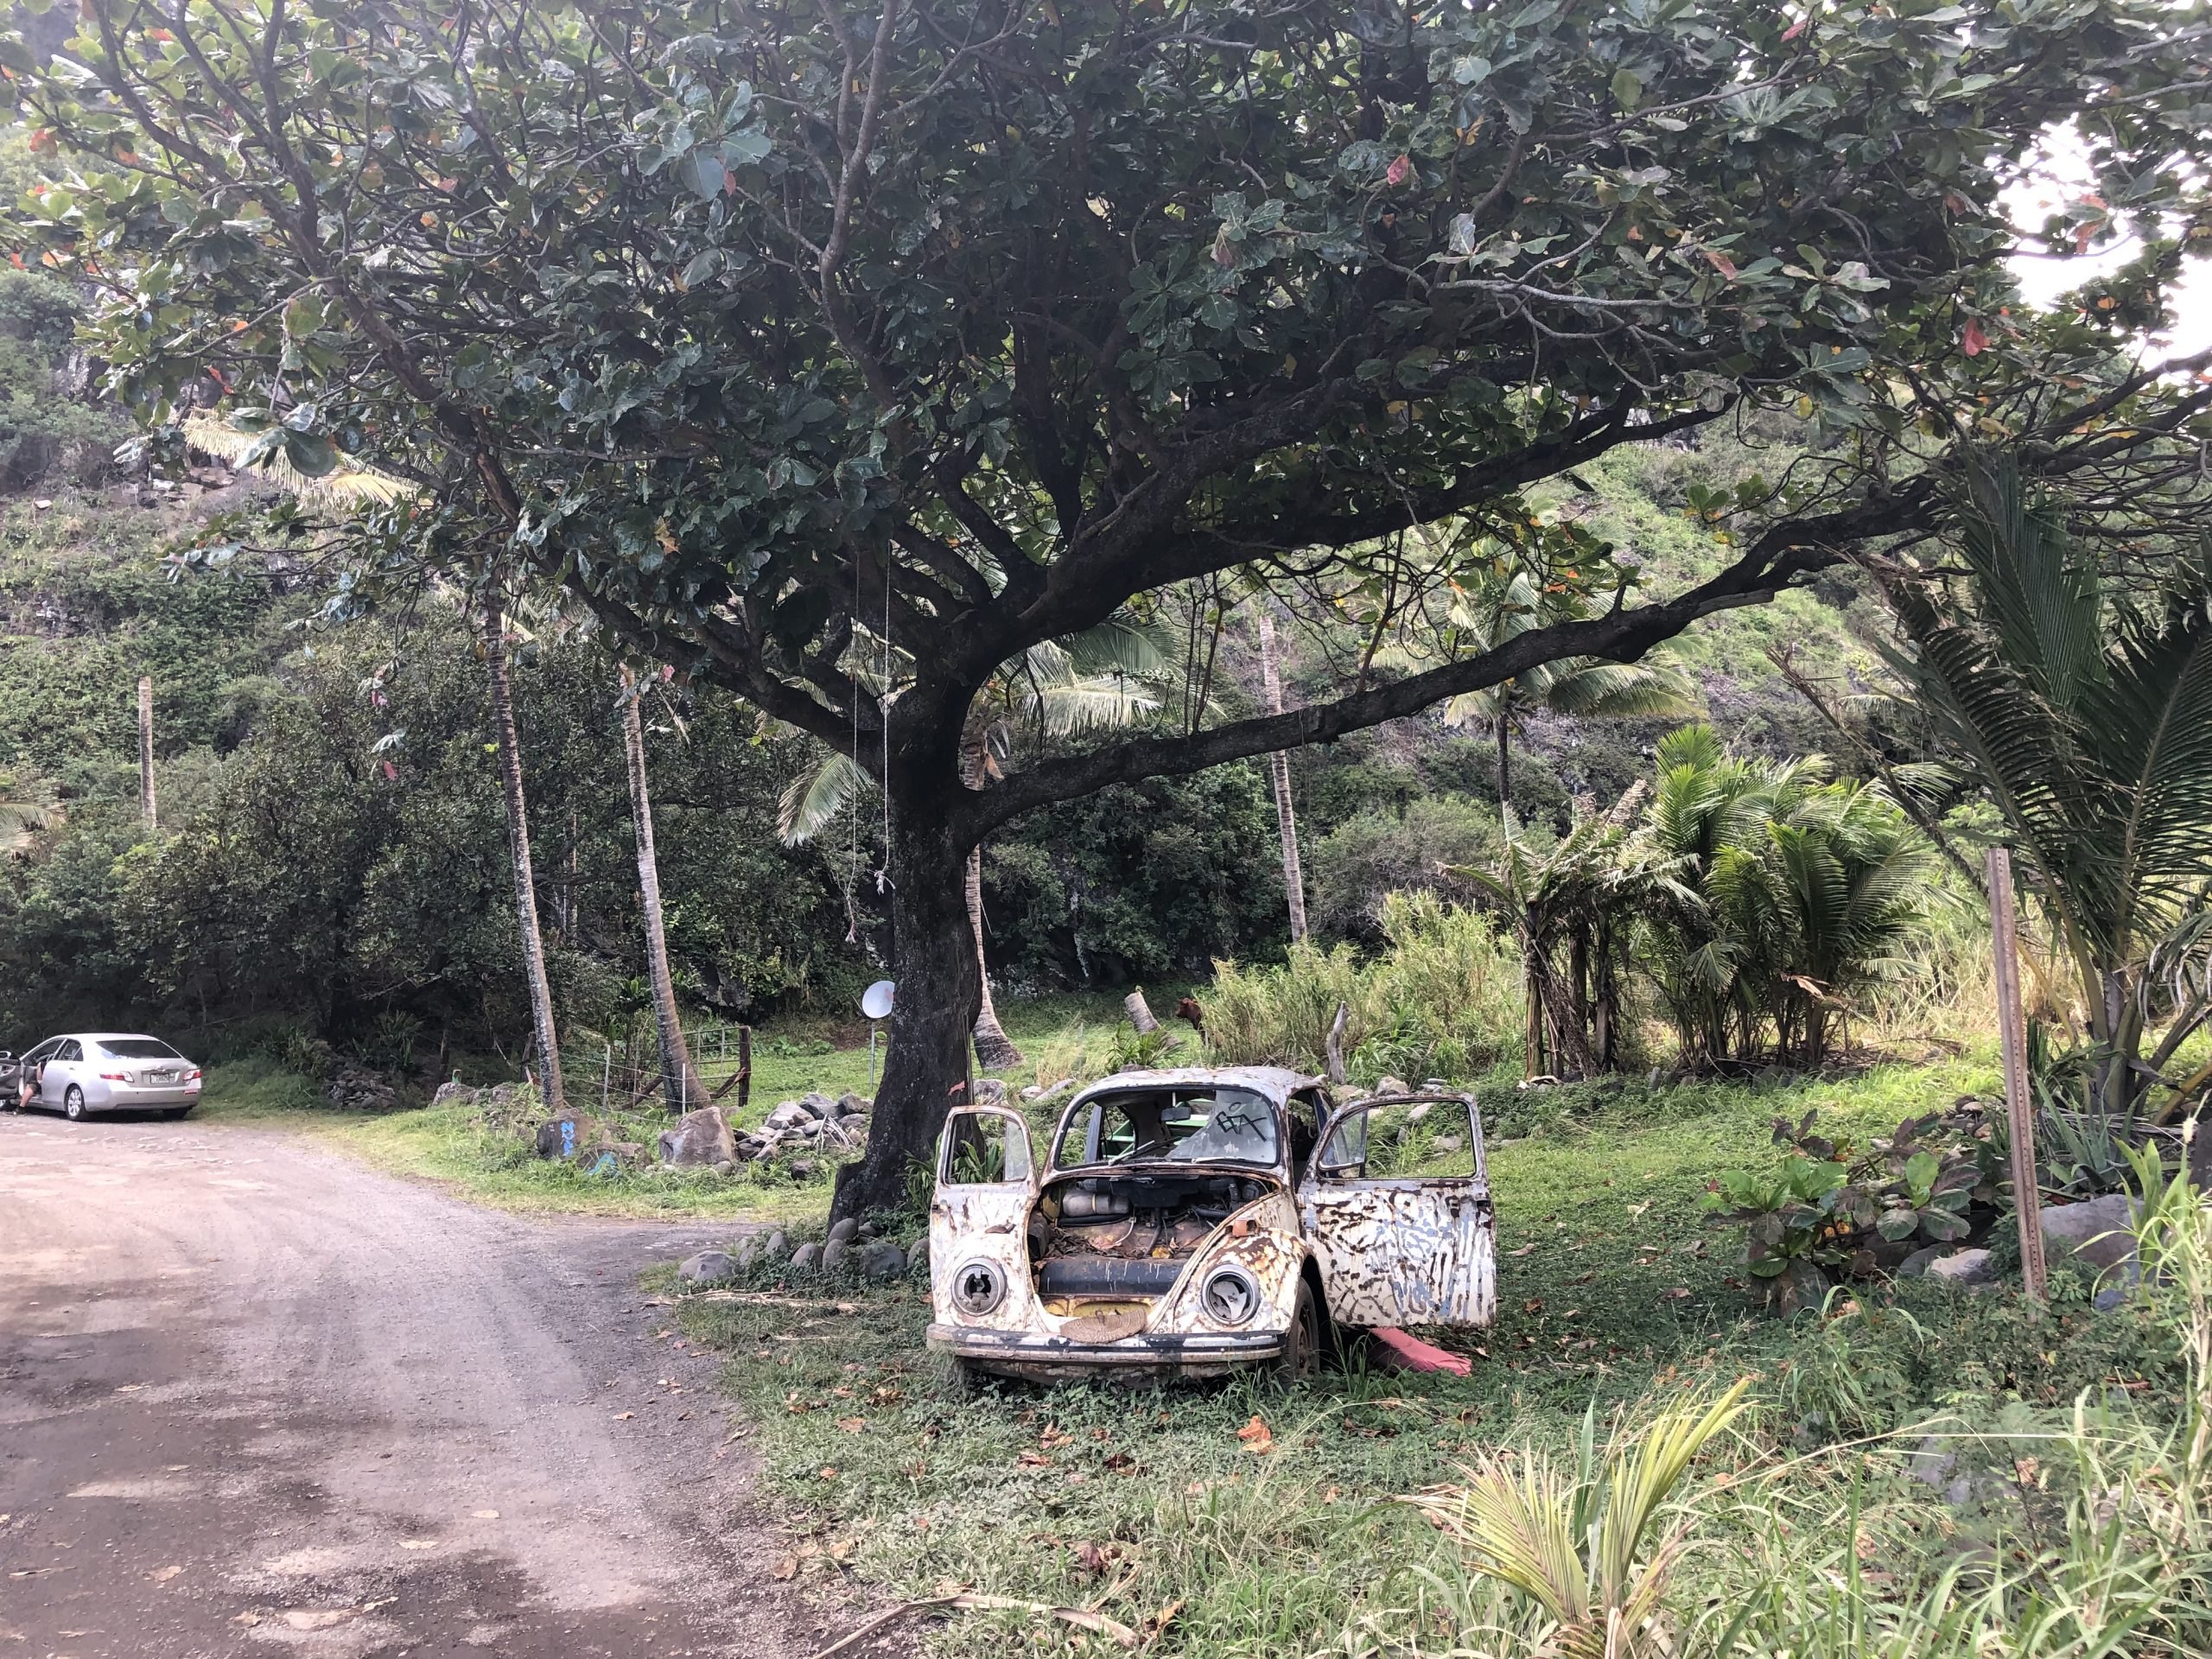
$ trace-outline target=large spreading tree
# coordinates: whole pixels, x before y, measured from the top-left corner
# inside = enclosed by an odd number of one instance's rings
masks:
[[[2205,219],[2212,111],[2204,7],[2152,0],[1885,0],[1872,5],[1591,0],[85,0],[78,39],[48,63],[17,45],[5,61],[41,148],[104,158],[41,200],[19,245],[94,285],[111,384],[156,427],[213,397],[309,473],[353,456],[426,486],[362,531],[365,567],[437,566],[565,583],[639,656],[723,684],[849,754],[883,782],[899,1001],[868,1155],[839,1185],[840,1211],[893,1200],[964,1082],[980,985],[961,880],[969,849],[1016,814],[1104,786],[1335,738],[1572,657],[1627,662],[1716,610],[1758,601],[1870,544],[1894,550],[1941,527],[1948,447],[2002,436],[2044,478],[2120,480],[2139,501],[2188,488],[2208,388],[2130,359]],[[971,788],[960,754],[971,702],[1002,664],[1177,585],[1445,556],[1461,547],[1583,597],[1580,613],[1395,677],[1363,670],[1296,710],[1098,739]],[[1709,579],[1659,592],[1623,553],[1525,506],[1523,492],[1616,446],[1668,438],[1775,404],[1799,409],[1824,462],[1702,511],[1726,541]],[[2025,240],[2051,257],[2130,244],[2127,268],[2055,318],[2019,307],[2000,192],[2059,155],[2084,174]]]

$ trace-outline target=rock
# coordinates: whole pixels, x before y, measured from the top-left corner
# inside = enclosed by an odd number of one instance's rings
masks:
[[[1024,1099],[1034,1100],[1048,1098],[1076,1086],[1076,1079],[1069,1077],[1048,1086],[1033,1084],[1020,1090]]]
[[[714,1283],[735,1278],[740,1264],[733,1256],[724,1251],[710,1249],[696,1253],[683,1260],[678,1266],[678,1277],[683,1283],[695,1285]]]
[[[866,1097],[849,1092],[840,1097],[836,1103],[840,1117],[847,1117],[867,1116],[872,1110],[872,1103]]]
[[[730,1248],[729,1254],[740,1268],[750,1268],[762,1256],[763,1236],[757,1234],[749,1234],[734,1240]]]
[[[816,1175],[817,1166],[813,1161],[803,1159],[794,1159],[788,1166],[792,1180],[803,1183],[812,1179]]]
[[[334,1106],[346,1110],[386,1112],[395,1109],[398,1103],[397,1090],[391,1081],[379,1073],[360,1066],[342,1064],[335,1068],[327,1086],[327,1096]]]
[[[747,1133],[735,1136],[734,1144],[737,1160],[741,1162],[754,1161],[771,1154],[775,1141],[758,1135]]]
[[[2042,1206],[2041,1212],[2047,1262],[2069,1258],[2104,1274],[2133,1271],[2136,1255],[2134,1236],[2130,1230],[2136,1216],[2136,1201],[2126,1194],[2109,1194],[2072,1205]]]
[[[1004,1106],[1007,1103],[1007,1096],[1006,1084],[1001,1078],[985,1077],[977,1080],[975,1086],[974,1103],[978,1105]]]
[[[874,1283],[891,1283],[904,1276],[906,1270],[906,1253],[894,1242],[877,1239],[868,1243],[861,1255],[860,1268],[863,1279]]]
[[[784,1257],[790,1249],[789,1241],[784,1230],[778,1229],[770,1233],[761,1249],[762,1257],[772,1260]]]
[[[1455,1153],[1465,1148],[1465,1137],[1455,1135],[1439,1135],[1430,1143],[1434,1151],[1444,1153]]]
[[[819,1091],[808,1091],[796,1103],[818,1119],[829,1119],[838,1116],[836,1101]]]
[[[597,1141],[597,1125],[588,1116],[570,1115],[549,1120],[537,1127],[535,1146],[537,1156],[549,1159],[569,1159]]]
[[[822,1254],[821,1247],[810,1242],[798,1246],[791,1258],[790,1266],[798,1271],[812,1271],[816,1269]]]
[[[848,1240],[832,1237],[822,1249],[819,1264],[824,1272],[832,1272],[841,1268],[853,1248]]]
[[[1433,1103],[1421,1102],[1408,1109],[1405,1120],[1408,1125],[1420,1123],[1432,1112]]]
[[[734,1159],[717,1161],[711,1166],[716,1173],[727,1176],[734,1174],[738,1166]]]
[[[1380,1096],[1401,1095],[1409,1092],[1408,1085],[1402,1079],[1387,1076],[1378,1080],[1374,1090],[1375,1094]]]
[[[1993,1282],[1997,1276],[1991,1264],[1991,1252],[1986,1249],[1967,1249],[1941,1256],[1925,1265],[1924,1274],[1927,1278],[1955,1285],[1971,1286]]]
[[[464,1105],[475,1105],[479,1091],[454,1079],[442,1084],[432,1096],[429,1104],[433,1109],[458,1104]]]
[[[1913,1250],[1897,1268],[1897,1277],[1916,1280],[1925,1274],[1930,1263],[1951,1253],[1954,1246],[1947,1244],[1928,1246]]]
[[[727,1120],[719,1106],[709,1106],[684,1114],[671,1129],[662,1132],[658,1142],[660,1162],[677,1166],[703,1166],[735,1160],[735,1139]]]
[[[917,1240],[906,1255],[906,1268],[910,1274],[918,1268],[926,1267],[929,1261],[929,1240],[925,1237]]]
[[[814,1114],[798,1101],[786,1101],[776,1107],[764,1121],[763,1128],[768,1131],[791,1133],[818,1122]]]
[[[837,1222],[830,1229],[826,1236],[829,1243],[846,1243],[855,1238],[859,1234],[860,1224],[856,1219],[849,1217]]]

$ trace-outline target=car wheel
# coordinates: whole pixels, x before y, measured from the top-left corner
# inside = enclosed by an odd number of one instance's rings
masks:
[[[189,1105],[165,1109],[162,1116],[171,1121],[177,1121],[184,1118],[193,1110]]]
[[[81,1122],[87,1115],[84,1092],[79,1086],[73,1084],[67,1089],[64,1099],[64,1110],[67,1117],[72,1121]]]
[[[1310,1282],[1300,1277],[1292,1319],[1285,1335],[1283,1350],[1274,1365],[1276,1380],[1286,1387],[1312,1376],[1317,1369],[1323,1340],[1320,1308]]]

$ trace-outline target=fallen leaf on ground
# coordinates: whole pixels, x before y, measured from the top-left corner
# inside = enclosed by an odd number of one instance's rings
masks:
[[[1503,1253],[1510,1257],[1523,1257],[1532,1253],[1537,1246],[1532,1243],[1517,1249]]]
[[[1018,1454],[1017,1462],[1020,1466],[1032,1467],[1052,1467],[1052,1459],[1037,1452],[1025,1451]]]
[[[1237,1439],[1244,1443],[1245,1450],[1254,1454],[1267,1454],[1274,1449],[1274,1440],[1271,1429],[1261,1416],[1255,1414],[1243,1427],[1237,1431]]]
[[[836,1427],[843,1432],[849,1433],[857,1433],[864,1431],[867,1426],[865,1418],[855,1416],[842,1418],[836,1420]]]
[[[402,1540],[400,1547],[404,1549],[419,1551],[437,1548],[436,1541],[423,1539]]]
[[[152,1581],[157,1583],[165,1583],[181,1573],[185,1569],[180,1565],[169,1565],[153,1572],[149,1576]]]
[[[283,1615],[284,1622],[293,1629],[306,1631],[318,1630],[331,1628],[352,1616],[353,1609],[301,1610],[297,1609],[286,1610]]]
[[[474,1518],[487,1520],[499,1519],[500,1513],[498,1510],[485,1509],[474,1511]]]
[[[625,1411],[613,1414],[613,1421],[627,1421],[632,1419],[635,1414],[632,1411]]]

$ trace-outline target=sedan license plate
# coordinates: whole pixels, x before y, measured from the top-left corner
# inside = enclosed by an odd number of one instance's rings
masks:
[[[150,1084],[166,1084],[175,1083],[177,1079],[177,1073],[174,1071],[158,1071],[147,1074],[147,1082]]]

